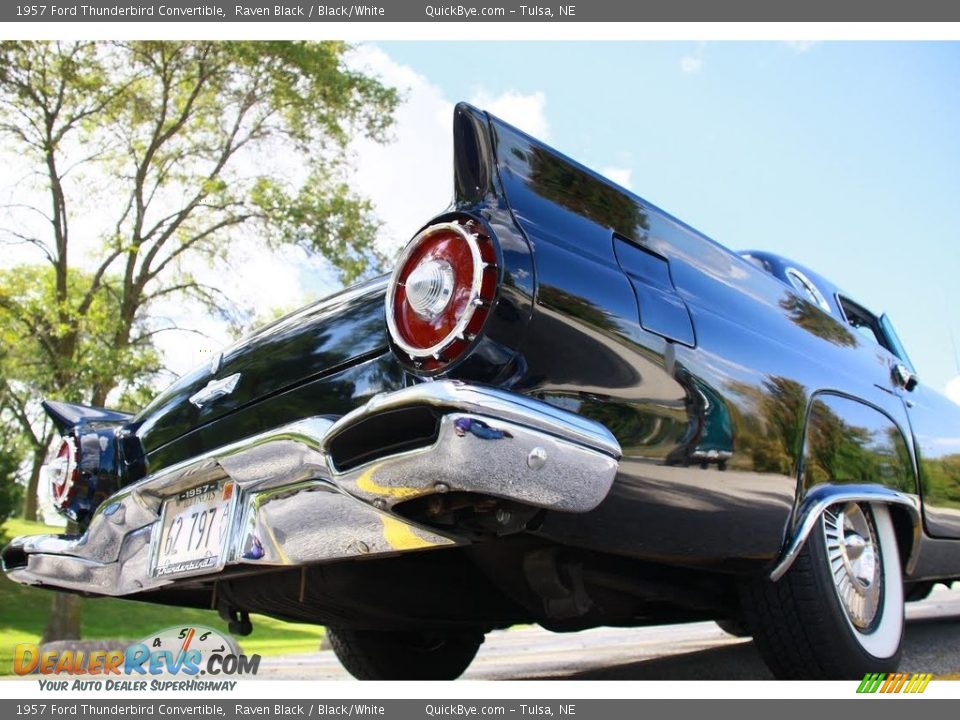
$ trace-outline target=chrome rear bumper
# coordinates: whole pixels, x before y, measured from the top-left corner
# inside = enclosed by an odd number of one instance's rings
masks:
[[[240,441],[153,474],[113,495],[99,506],[85,534],[77,539],[51,535],[18,537],[3,550],[3,568],[9,578],[23,584],[52,586],[105,595],[126,595],[196,578],[153,577],[149,569],[159,533],[162,500],[205,483],[229,478],[239,493],[223,570],[246,566],[289,566],[454,546],[468,541],[456,535],[414,523],[393,512],[396,504],[427,495],[461,491],[500,498],[535,507],[571,512],[590,511],[606,497],[617,471],[620,449],[613,435],[600,424],[525,396],[451,381],[439,381],[380,395],[336,422],[318,416]],[[372,454],[360,464],[343,463],[335,451],[336,443],[351,434],[360,439],[369,438],[366,428],[402,428],[407,412],[429,408],[436,428],[419,446]],[[390,442],[387,436],[369,439],[373,448]]]

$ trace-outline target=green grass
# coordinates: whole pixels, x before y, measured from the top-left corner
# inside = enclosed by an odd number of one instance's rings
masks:
[[[20,535],[52,533],[55,534],[64,532],[63,528],[58,528],[38,522],[33,522],[16,518],[11,518],[4,523],[0,529],[0,536],[5,542],[12,538]]]
[[[83,598],[82,603],[82,639],[113,639],[129,641],[138,640],[165,627],[186,623],[205,625],[226,633],[226,624],[214,611],[177,608],[112,598]],[[11,674],[15,644],[38,642],[46,624],[52,598],[50,591],[18,585],[0,576],[0,675]],[[316,651],[324,632],[323,627],[285,622],[252,614],[253,634],[237,639],[246,654],[272,655]],[[64,532],[64,530],[16,519],[5,522],[0,533],[7,539],[20,535]]]

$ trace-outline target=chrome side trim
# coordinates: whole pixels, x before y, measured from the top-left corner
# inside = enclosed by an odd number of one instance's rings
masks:
[[[824,510],[831,505],[850,502],[880,503],[901,506],[907,508],[913,522],[913,532],[912,543],[904,568],[906,576],[912,574],[918,560],[922,530],[920,504],[916,496],[891,489],[883,486],[865,485],[827,485],[818,485],[807,493],[799,509],[789,543],[769,575],[770,579],[775,582],[782,578],[792,565]]]

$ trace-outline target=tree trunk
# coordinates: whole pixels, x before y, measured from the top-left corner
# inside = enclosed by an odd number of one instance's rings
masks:
[[[78,595],[56,592],[53,597],[49,618],[41,639],[41,643],[51,642],[61,640],[80,640],[81,629],[80,625],[81,615],[81,599]]]
[[[38,518],[38,499],[37,495],[40,475],[42,467],[46,458],[47,450],[44,446],[44,448],[35,448],[33,452],[31,471],[24,498],[23,515],[23,519],[30,521],[36,521]]]
[[[63,640],[78,640],[81,636],[81,597],[75,594],[56,592],[53,597],[47,624],[42,634],[41,643]],[[68,522],[66,529],[68,533],[74,534],[78,532],[78,528],[74,522]]]

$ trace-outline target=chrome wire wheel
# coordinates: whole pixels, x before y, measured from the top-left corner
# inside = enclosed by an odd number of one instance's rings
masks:
[[[883,593],[883,579],[882,564],[876,530],[868,514],[856,503],[848,503],[842,506],[832,507],[824,512],[823,527],[827,556],[835,589],[848,619],[855,629],[861,632],[867,632],[873,627],[881,605]]]
[[[878,502],[841,500],[823,510],[791,568],[777,582],[766,578],[742,586],[741,601],[748,629],[765,661],[779,679],[856,679],[873,672],[891,672],[899,666],[904,626],[903,578],[896,530],[889,506]]]

